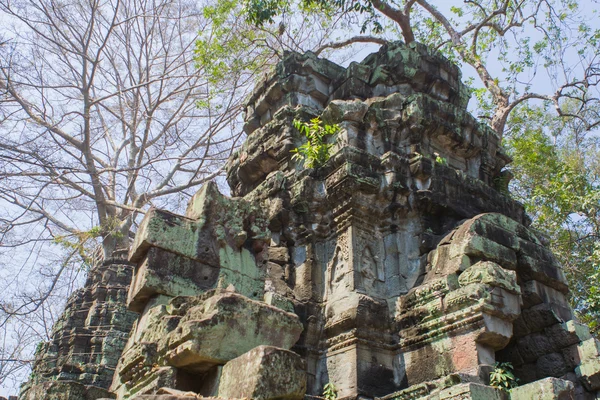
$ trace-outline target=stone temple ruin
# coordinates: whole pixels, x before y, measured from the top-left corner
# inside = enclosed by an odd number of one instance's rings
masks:
[[[107,261],[68,306],[72,311],[55,330],[55,340],[41,346],[31,380],[22,388],[21,399],[95,399],[102,398],[160,400],[200,398],[317,399],[329,381],[336,386],[339,399],[595,399],[600,397],[600,344],[574,317],[566,299],[568,289],[561,267],[541,239],[530,229],[522,206],[507,195],[508,174],[501,170],[509,161],[496,134],[466,111],[469,96],[455,64],[417,44],[392,43],[347,69],[311,54],[288,54],[248,101],[245,118],[246,143],[228,162],[227,175],[233,198],[222,195],[213,182],[206,185],[191,199],[185,216],[151,208],[141,224],[127,262]],[[320,168],[306,169],[289,153],[304,140],[291,121],[316,117],[340,126],[331,158]],[[489,386],[489,375],[496,361],[511,362],[520,386],[507,392]],[[95,357],[83,360],[76,357],[79,347]],[[132,279],[126,299],[124,286],[131,273]]]

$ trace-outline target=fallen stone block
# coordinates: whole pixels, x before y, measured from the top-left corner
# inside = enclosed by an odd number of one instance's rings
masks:
[[[224,366],[219,386],[219,397],[228,398],[249,398],[258,400],[277,399],[302,399],[306,391],[306,375],[302,358],[297,354],[291,351],[270,346],[259,346],[230,361]]]
[[[186,310],[178,325],[168,335],[165,339],[167,349],[164,357],[168,364],[177,367],[185,367],[196,370],[204,370],[212,366],[224,364],[228,361],[243,354],[256,346],[267,345],[289,349],[296,343],[303,328],[298,316],[262,302],[255,301],[236,293],[223,291],[210,297]]]

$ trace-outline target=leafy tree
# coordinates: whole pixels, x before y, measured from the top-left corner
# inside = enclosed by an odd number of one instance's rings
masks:
[[[203,36],[196,44],[195,55],[198,65],[207,70],[212,81],[216,82],[240,69],[257,64],[274,66],[284,55],[286,51],[306,52],[311,51],[318,55],[331,47],[340,48],[346,44],[331,40],[340,34],[345,22],[331,13],[324,13],[315,5],[310,5],[281,2],[281,6],[285,5],[285,9],[281,9],[277,21],[269,24],[256,24],[257,20],[248,14],[248,3],[244,0],[228,0],[224,1],[214,1],[203,8],[204,16],[210,21],[213,28],[208,35]],[[264,12],[279,3],[271,1],[263,2],[258,3]],[[362,40],[355,39],[347,45],[359,41],[385,43],[383,39],[369,37]],[[237,53],[242,49],[251,49],[252,57],[239,57]],[[344,54],[334,57],[342,61],[349,55]],[[253,70],[263,72],[265,68],[256,68]]]
[[[481,0],[449,3],[445,9],[426,0],[301,0],[297,3],[274,0],[248,0],[245,6],[248,20],[260,26],[276,23],[278,17],[287,13],[292,4],[306,13],[318,13],[325,18],[339,18],[348,21],[349,37],[336,43],[329,43],[328,47],[335,48],[358,42],[371,41],[380,43],[383,38],[397,39],[401,36],[407,44],[417,40],[440,51],[453,60],[473,68],[481,83],[481,88],[475,91],[481,112],[498,135],[502,137],[509,116],[516,106],[528,100],[537,99],[549,101],[559,115],[579,119],[589,131],[600,124],[597,105],[599,100],[598,84],[600,75],[599,52],[600,31],[592,17],[586,16],[576,0]],[[532,91],[532,80],[541,68],[555,86],[555,91],[547,93]],[[372,29],[374,36],[352,35],[353,26],[361,26],[361,34]],[[566,99],[577,106],[568,110],[564,106]]]
[[[581,320],[586,321],[595,332],[600,331],[600,293],[597,284],[600,273],[600,200],[600,139],[596,133],[587,131],[578,118],[561,119],[549,113],[545,106],[533,107],[521,107],[512,116],[506,138],[506,144],[513,158],[511,168],[515,176],[511,189],[514,196],[523,203],[533,219],[533,225],[549,239],[552,249],[563,265],[572,290],[571,301]]]
[[[129,0],[88,1],[74,0],[0,0],[0,17],[4,24],[0,30],[0,263],[0,328],[8,332],[3,337],[25,338],[25,334],[12,334],[27,325],[27,340],[1,344],[2,362],[0,380],[30,359],[31,343],[47,337],[68,293],[82,280],[82,269],[120,249],[127,249],[140,216],[150,206],[173,208],[183,204],[199,185],[219,175],[224,162],[240,140],[241,132],[239,117],[243,100],[252,87],[255,71],[261,67],[260,62],[239,66],[215,82],[212,71],[195,60],[193,51],[198,40],[211,44],[212,23],[196,2]],[[251,49],[230,46],[228,62],[251,59]]]

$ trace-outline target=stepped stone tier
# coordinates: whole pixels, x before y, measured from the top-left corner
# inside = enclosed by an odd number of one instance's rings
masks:
[[[506,194],[510,175],[502,170],[509,161],[496,134],[466,111],[469,94],[455,65],[417,43],[407,46],[398,41],[346,69],[314,55],[289,53],[250,98],[245,113],[246,142],[227,164],[227,178],[233,197],[222,196],[215,183],[207,183],[191,200],[184,216],[153,208],[145,216],[128,257],[136,265],[127,299],[128,309],[139,313],[115,371],[109,394],[117,399],[166,400],[201,398],[314,399],[322,394],[324,384],[334,383],[340,399],[521,399],[595,399],[600,397],[600,343],[576,320],[567,302],[568,289],[560,264],[529,225],[522,206]],[[293,119],[307,120],[316,116],[340,127],[330,159],[319,168],[307,169],[290,155],[305,139],[293,126]],[[489,387],[489,375],[496,361],[511,362],[521,385],[509,392]]]
[[[53,327],[51,340],[40,344],[37,349],[32,373],[29,380],[21,388],[20,400],[58,399],[89,400],[110,396],[108,389],[112,381],[114,371],[133,324],[137,318],[137,314],[126,309],[127,294],[133,271],[133,267],[126,261],[126,252],[100,263],[90,270],[84,287],[75,292],[68,300],[64,311]]]

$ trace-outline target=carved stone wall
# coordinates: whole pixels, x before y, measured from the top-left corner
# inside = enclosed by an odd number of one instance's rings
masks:
[[[600,388],[599,343],[575,320],[566,300],[568,292],[561,266],[530,228],[522,206],[506,195],[507,174],[502,170],[509,161],[493,131],[466,112],[468,94],[455,64],[417,44],[391,43],[362,61],[344,68],[310,54],[287,54],[274,72],[253,93],[246,108],[244,129],[249,138],[228,162],[227,175],[233,198],[222,196],[213,182],[204,186],[190,202],[185,216],[150,209],[141,225],[129,258],[136,265],[127,301],[129,309],[140,313],[121,357],[110,390],[120,399],[172,399],[217,395],[226,398],[295,399],[319,397],[326,382],[334,383],[341,399],[595,399]],[[306,169],[289,153],[305,140],[293,126],[293,120],[317,117],[340,127],[330,159],[318,169]],[[495,361],[512,361],[522,386],[508,393],[489,386],[489,374]]]

